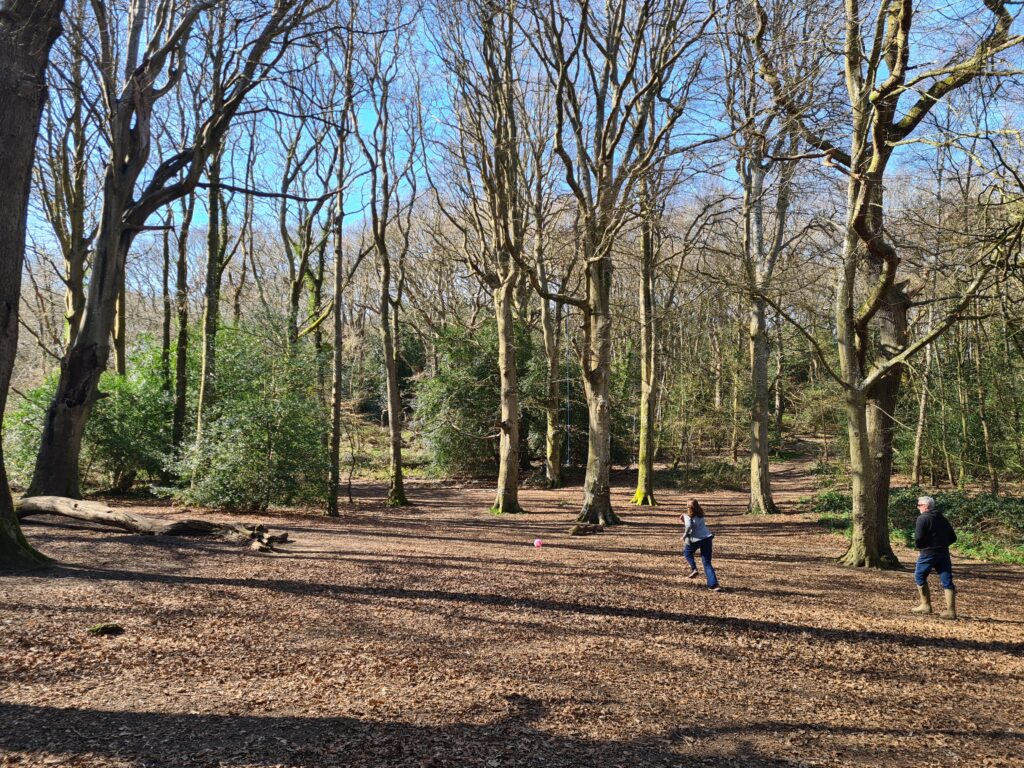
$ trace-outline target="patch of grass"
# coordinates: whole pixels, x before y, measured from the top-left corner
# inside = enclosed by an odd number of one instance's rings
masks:
[[[783,448],[781,447],[771,451],[770,456],[771,460],[782,461],[792,460],[801,458],[805,455],[801,451]]]
[[[819,459],[810,470],[810,474],[817,477],[830,479],[838,477],[843,474],[843,467],[840,462],[826,461]]]
[[[715,490],[729,490],[742,491],[748,487],[750,470],[747,462],[734,463],[727,461],[714,459],[695,466],[682,466],[676,469],[657,470],[656,485],[691,492],[705,492]]]
[[[994,562],[1024,565],[1024,500],[1010,497],[998,497],[987,494],[971,496],[959,490],[935,494],[936,503],[953,525],[959,541],[951,548],[963,556]],[[890,495],[889,516],[892,539],[912,547],[914,542],[914,528],[917,516],[916,499],[925,493],[920,487],[893,489]],[[818,515],[818,522],[831,531],[840,532],[849,537],[852,527],[850,495],[833,489],[815,495],[810,509]]]

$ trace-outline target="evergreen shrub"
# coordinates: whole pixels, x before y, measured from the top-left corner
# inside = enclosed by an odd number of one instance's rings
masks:
[[[294,348],[242,328],[221,328],[217,341],[215,400],[209,409],[201,437],[188,447],[175,465],[179,475],[191,483],[176,494],[187,503],[243,510],[264,510],[271,504],[322,503],[326,497],[329,475],[326,439],[329,432],[329,412],[317,390],[317,361],[311,348],[300,344]]]

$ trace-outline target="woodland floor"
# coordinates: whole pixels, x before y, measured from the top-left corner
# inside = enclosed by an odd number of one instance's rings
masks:
[[[683,493],[662,491],[658,508],[629,508],[633,474],[617,474],[614,503],[628,524],[598,536],[567,536],[581,491],[523,491],[527,515],[493,517],[487,487],[408,483],[413,509],[385,510],[381,486],[359,486],[357,504],[339,521],[297,512],[263,518],[295,538],[282,555],[260,555],[226,542],[146,538],[66,521],[25,526],[30,540],[67,567],[37,576],[3,576],[0,583],[0,766],[378,766],[503,768],[507,766],[1024,766],[1024,569],[953,558],[963,619],[954,623],[907,614],[915,598],[911,572],[866,572],[836,566],[845,541],[820,529],[809,514],[745,517],[741,492],[701,494],[715,538],[715,563],[726,592],[710,593],[700,580],[689,581],[679,552]],[[777,497],[788,511],[814,488],[805,465],[792,461],[776,467]],[[126,631],[119,637],[91,637],[86,629],[99,622],[118,622]],[[136,505],[136,510],[174,516],[182,511]],[[898,551],[904,564],[913,564],[913,552]]]

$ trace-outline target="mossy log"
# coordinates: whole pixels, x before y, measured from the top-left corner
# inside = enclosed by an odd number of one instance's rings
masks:
[[[288,533],[271,534],[265,526],[236,523],[225,523],[194,519],[174,520],[170,521],[131,513],[124,510],[109,507],[99,502],[78,500],[56,496],[36,496],[22,499],[14,504],[19,519],[40,514],[51,514],[113,527],[137,534],[160,536],[177,536],[196,537],[217,536],[250,543],[252,549],[263,552],[274,551],[275,547],[288,541]]]

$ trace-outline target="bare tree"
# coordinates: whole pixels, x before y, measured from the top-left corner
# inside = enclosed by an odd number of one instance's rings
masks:
[[[403,0],[381,0],[369,9],[370,21],[367,27],[387,31],[361,37],[357,55],[357,72],[366,89],[364,100],[352,116],[356,138],[367,173],[366,190],[370,238],[379,276],[378,309],[386,376],[390,455],[389,506],[404,506],[408,504],[404,489],[401,449],[403,410],[398,374],[399,311],[404,284],[404,258],[408,250],[410,217],[415,195],[419,134],[418,93],[400,94],[401,78],[414,75],[407,53],[419,9]]]
[[[523,188],[521,117],[524,105],[521,96],[521,77],[516,64],[525,45],[518,34],[520,12],[514,3],[501,4],[482,0],[446,1],[435,15],[436,46],[447,70],[454,122],[452,139],[446,145],[451,164],[445,196],[439,196],[438,204],[461,239],[463,256],[485,286],[491,291],[498,331],[498,361],[500,389],[498,490],[491,510],[502,513],[522,512],[518,499],[520,456],[520,420],[516,342],[513,314],[515,295],[520,283],[527,226],[526,199]]]
[[[928,29],[927,35],[948,34],[962,41],[963,25],[975,24],[973,45],[957,44],[943,63],[912,61],[912,54],[922,45],[921,34],[914,26],[920,12],[910,0],[884,0],[866,8],[857,0],[846,0],[842,22],[842,60],[850,119],[848,150],[817,130],[811,114],[799,101],[799,86],[769,53],[764,42],[773,34],[783,34],[760,0],[755,0],[760,26],[756,36],[760,65],[778,103],[797,119],[804,142],[824,153],[826,161],[842,170],[847,178],[847,204],[842,263],[837,280],[835,317],[840,366],[838,378],[844,390],[849,438],[853,504],[853,537],[841,562],[851,566],[894,567],[899,564],[889,542],[888,501],[893,458],[894,414],[905,361],[950,327],[1011,249],[1020,233],[1014,225],[974,265],[974,275],[945,316],[937,320],[929,332],[912,341],[908,333],[908,315],[913,299],[899,273],[901,258],[885,227],[885,175],[896,148],[909,143],[920,124],[947,96],[979,77],[999,75],[1001,54],[1024,41],[1024,36],[1010,34],[1013,17],[1003,0],[982,0],[990,18],[964,17],[956,29]]]
[[[46,415],[43,437],[30,489],[32,495],[80,496],[78,467],[83,429],[98,395],[97,385],[108,359],[117,297],[124,279],[125,260],[132,243],[155,211],[196,189],[208,160],[215,154],[230,123],[248,94],[267,76],[289,43],[291,33],[310,10],[302,0],[277,0],[267,9],[257,2],[247,6],[259,24],[233,26],[223,96],[217,109],[210,109],[190,143],[154,167],[139,187],[152,150],[151,127],[155,105],[174,88],[186,65],[190,35],[201,16],[217,3],[212,0],[181,5],[171,0],[133,3],[124,36],[123,75],[119,77],[116,65],[115,42],[119,37],[117,22],[99,0],[94,0],[103,95],[110,111],[108,130],[111,150],[103,181],[103,200],[85,311],[79,334],[63,362],[57,389]]]
[[[615,242],[625,224],[635,216],[634,196],[639,182],[667,151],[680,152],[698,142],[679,143],[676,131],[701,65],[699,53],[713,10],[685,0],[633,3],[626,0],[613,0],[600,7],[585,1],[569,4],[538,0],[531,6],[532,24],[528,34],[555,97],[555,153],[560,160],[566,184],[579,210],[579,249],[585,272],[585,296],[559,297],[582,312],[583,338],[581,364],[589,418],[587,473],[579,522],[606,525],[620,522],[611,505],[610,482],[611,452],[611,406],[609,386],[612,334],[612,309],[610,298]],[[659,114],[658,128],[652,139],[647,139],[649,116]],[[546,287],[535,285],[542,292],[551,295]]]
[[[769,344],[766,293],[770,290],[778,261],[801,233],[793,235],[789,231],[793,183],[798,165],[800,140],[791,116],[771,99],[771,94],[757,73],[757,57],[752,40],[758,22],[749,5],[738,3],[733,8],[721,30],[725,108],[733,132],[730,141],[742,194],[740,209],[740,252],[744,281],[750,304],[748,327],[750,371],[750,496],[747,510],[754,514],[771,514],[779,511],[772,497],[769,470]],[[814,50],[809,46],[785,47],[777,45],[765,55],[791,59],[790,71],[814,71]]]
[[[338,57],[332,57],[332,75],[339,83],[342,102],[339,106],[336,130],[336,156],[334,166],[336,190],[333,202],[333,252],[332,361],[331,424],[329,442],[329,481],[327,505],[327,516],[338,516],[338,497],[340,489],[340,447],[343,428],[342,407],[344,392],[343,376],[344,316],[342,299],[346,285],[350,280],[361,259],[357,259],[346,276],[344,230],[346,191],[351,179],[353,165],[349,150],[355,101],[355,87],[353,66],[355,34],[352,28],[358,9],[356,0],[349,0],[348,7],[342,11],[346,13],[347,23],[337,39]],[[351,482],[348,494],[351,501]]]

